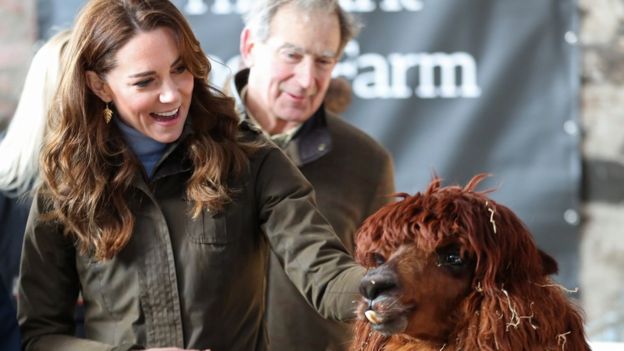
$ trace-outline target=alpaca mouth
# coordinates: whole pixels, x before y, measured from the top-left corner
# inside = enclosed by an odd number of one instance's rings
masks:
[[[364,313],[366,317],[369,321],[373,330],[385,335],[390,335],[404,332],[406,330],[408,322],[407,314],[391,315],[382,315],[378,313],[373,310],[368,310]]]
[[[376,300],[367,300],[367,309],[362,313],[371,325],[372,329],[385,335],[395,334],[404,332],[407,327],[409,319],[408,316],[415,310],[415,306],[406,306],[394,299],[386,297],[378,297]]]
[[[370,323],[375,324],[380,324],[383,320],[376,311],[370,309],[364,312],[365,316]]]

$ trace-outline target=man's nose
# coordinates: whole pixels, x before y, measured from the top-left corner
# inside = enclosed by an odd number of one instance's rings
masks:
[[[311,59],[305,59],[298,64],[296,70],[296,79],[300,86],[306,89],[312,87],[314,83],[315,69],[314,61]]]

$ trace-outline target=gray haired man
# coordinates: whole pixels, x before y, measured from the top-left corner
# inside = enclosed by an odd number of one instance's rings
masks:
[[[258,0],[245,18],[246,26],[241,34],[240,51],[246,68],[236,74],[229,89],[236,100],[240,116],[253,122],[289,156],[315,188],[319,208],[332,225],[349,251],[353,252],[355,231],[367,217],[392,198],[388,196],[394,192],[393,168],[391,158],[387,151],[366,134],[324,108],[323,103],[332,76],[332,72],[346,44],[358,31],[350,15],[343,11],[336,0]],[[351,339],[350,324],[324,320],[306,303],[283,272],[277,259],[272,256],[268,278],[267,305],[267,327],[272,350],[346,350]]]

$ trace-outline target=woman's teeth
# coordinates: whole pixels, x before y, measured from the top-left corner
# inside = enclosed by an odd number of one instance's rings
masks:
[[[176,118],[178,116],[179,108],[176,109],[172,111],[159,113],[152,113],[152,114],[156,119],[163,120],[168,120]]]
[[[163,117],[169,117],[174,115],[178,112],[179,108],[174,110],[173,111],[160,113],[154,113],[157,115]]]

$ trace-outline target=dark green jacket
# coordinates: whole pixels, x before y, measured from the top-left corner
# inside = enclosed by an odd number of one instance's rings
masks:
[[[299,168],[314,187],[320,211],[326,217],[349,251],[353,253],[355,232],[366,218],[392,199],[389,195],[395,192],[392,160],[388,152],[368,135],[321,107],[300,129],[284,150],[287,155]],[[342,322],[323,319],[305,300],[290,281],[279,264],[279,257],[271,255],[268,290],[267,315],[268,328],[272,351],[303,351],[346,350],[352,337],[351,324]],[[235,99],[240,117],[246,119],[246,110],[239,93],[247,83],[248,70],[243,70],[236,75],[228,91]]]
[[[34,202],[27,228],[22,258],[18,313],[25,350],[89,351],[94,350],[126,350],[138,346],[152,347],[209,348],[213,351],[230,350],[266,350],[267,344],[264,322],[265,277],[270,249],[277,255],[294,284],[321,313],[331,318],[344,319],[353,317],[353,302],[364,269],[354,264],[331,228],[316,208],[312,187],[281,151],[271,146],[263,147],[250,158],[250,170],[235,185],[240,189],[233,202],[220,214],[206,212],[196,221],[187,216],[190,204],[185,200],[184,187],[191,170],[182,145],[173,145],[164,156],[149,184],[137,180],[128,198],[136,220],[135,230],[127,246],[111,261],[97,262],[78,254],[72,242],[63,236],[61,227],[39,221],[41,198]],[[80,291],[85,302],[85,329],[87,340],[73,338],[73,307]]]

